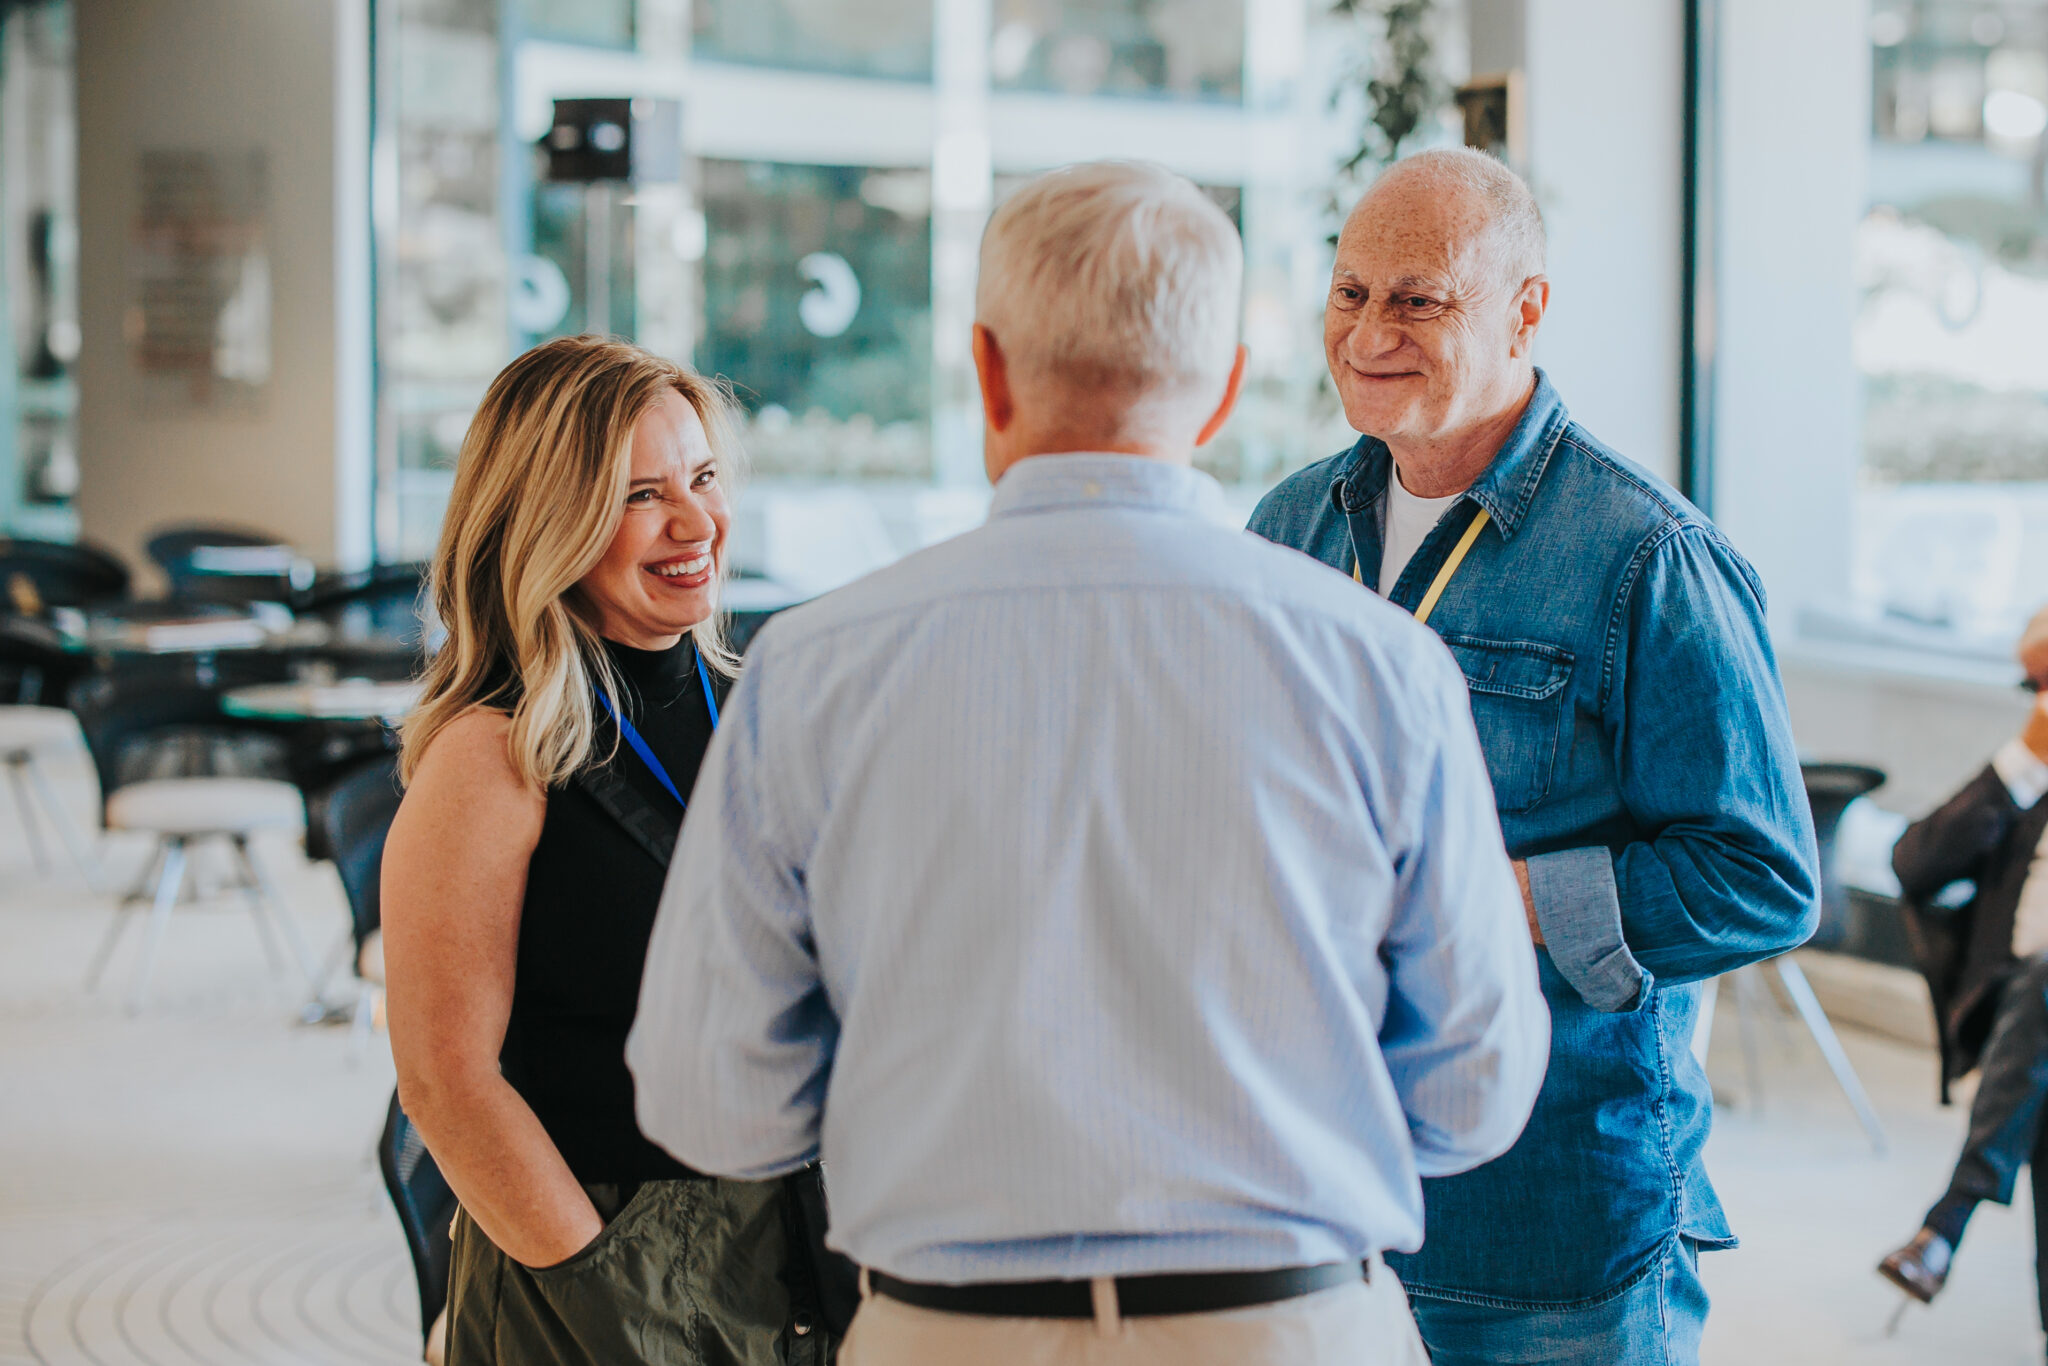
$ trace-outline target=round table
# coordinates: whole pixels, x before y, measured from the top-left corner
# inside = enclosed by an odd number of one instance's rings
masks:
[[[225,714],[250,719],[282,721],[351,720],[396,723],[416,704],[421,691],[417,682],[376,682],[368,680],[344,680],[329,684],[295,682],[251,685],[227,690],[221,696],[221,709]]]

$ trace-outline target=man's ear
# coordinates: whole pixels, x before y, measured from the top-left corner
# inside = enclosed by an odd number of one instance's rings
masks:
[[[1194,442],[1197,447],[1204,445],[1218,434],[1232,413],[1240,395],[1248,357],[1248,350],[1243,344],[1237,348],[1235,360],[1220,404],[1201,429]]]
[[[1544,274],[1528,277],[1523,283],[1515,301],[1517,313],[1515,330],[1510,354],[1517,358],[1525,358],[1531,353],[1536,335],[1548,306],[1550,294],[1550,283]]]
[[[1005,431],[1015,419],[1015,405],[1008,375],[1006,359],[994,334],[984,325],[976,323],[972,333],[972,352],[978,378],[986,423],[991,430],[999,433]]]

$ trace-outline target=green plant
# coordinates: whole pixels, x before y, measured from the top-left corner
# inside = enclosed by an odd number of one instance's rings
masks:
[[[1344,177],[1355,180],[1368,165],[1386,165],[1399,157],[1402,148],[1449,96],[1448,86],[1436,67],[1431,33],[1435,19],[1436,0],[1333,0],[1332,14],[1364,24],[1377,16],[1384,24],[1374,57],[1355,74],[1363,78],[1364,107],[1357,148],[1340,166]]]

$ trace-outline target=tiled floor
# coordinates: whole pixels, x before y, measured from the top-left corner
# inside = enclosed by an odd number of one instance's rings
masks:
[[[125,944],[99,996],[86,996],[79,982],[111,912],[72,872],[37,878],[4,795],[0,797],[0,1363],[208,1366],[408,1362],[416,1357],[417,1305],[403,1244],[369,1157],[392,1081],[382,1045],[351,1066],[345,1030],[295,1025],[293,983],[269,977],[247,916],[231,898],[179,913],[145,1014],[129,1019],[118,1005],[137,945]],[[1812,1047],[1788,1020],[1780,1048],[1765,1030],[1763,1109],[1743,1104],[1737,1032],[1725,1005],[1712,1071],[1734,1093],[1719,1117],[1711,1164],[1745,1248],[1704,1260],[1715,1305],[1705,1356],[1711,1365],[2002,1366],[2043,1360],[2033,1304],[2031,1222],[2025,1207],[1981,1213],[1960,1258],[1955,1282],[1934,1310],[1907,1313],[1894,1338],[1882,1333],[1898,1297],[1870,1269],[1943,1184],[1963,1114],[1935,1108],[1932,1055],[1849,1030],[1843,1037],[1890,1130],[1891,1154],[1874,1156]],[[259,850],[287,880],[310,938],[325,946],[343,925],[339,886],[328,869],[307,867],[288,846]],[[110,862],[131,868],[142,850],[115,847]]]

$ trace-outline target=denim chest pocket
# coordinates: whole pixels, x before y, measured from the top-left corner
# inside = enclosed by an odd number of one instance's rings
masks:
[[[1443,636],[1467,681],[1473,715],[1500,811],[1525,812],[1542,802],[1549,793],[1569,719],[1569,682],[1574,661],[1572,653],[1547,643],[1523,640],[1503,641],[1465,635]]]

